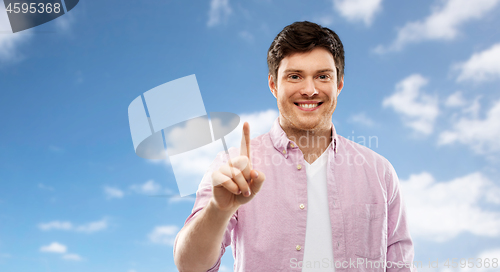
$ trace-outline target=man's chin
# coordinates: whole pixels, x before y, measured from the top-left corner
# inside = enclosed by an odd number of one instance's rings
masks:
[[[316,121],[298,121],[296,124],[296,128],[300,130],[313,130],[317,128],[318,124],[318,122]]]

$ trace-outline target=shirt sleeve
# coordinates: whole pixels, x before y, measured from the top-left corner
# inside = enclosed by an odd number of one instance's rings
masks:
[[[200,211],[207,205],[210,200],[212,196],[212,173],[225,163],[227,163],[227,158],[225,152],[220,152],[212,163],[209,168],[206,172],[200,184],[196,193],[196,199],[193,207],[192,212],[185,221],[184,225],[186,225],[199,214]],[[218,271],[221,263],[221,259],[225,251],[226,247],[231,245],[231,232],[234,228],[237,222],[237,212],[235,212],[230,219],[223,237],[221,245],[220,254],[218,259],[216,263],[207,271],[211,272],[214,271]],[[177,238],[174,244],[174,255],[175,253],[175,243],[177,242]]]
[[[388,229],[387,252],[387,271],[394,272],[396,271],[415,272],[418,270],[413,266],[414,250],[414,246],[409,231],[406,210],[402,194],[401,195],[399,180],[393,167],[389,162],[389,169],[386,174],[386,178],[388,193]]]

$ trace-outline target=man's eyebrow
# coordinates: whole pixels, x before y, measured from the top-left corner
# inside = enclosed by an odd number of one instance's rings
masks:
[[[328,68],[326,69],[318,70],[317,73],[328,72],[336,72],[332,69]]]
[[[285,73],[295,72],[299,72],[297,73],[304,72],[302,70],[294,69],[288,69],[283,72],[283,73],[287,74]]]
[[[303,72],[303,70],[295,69],[288,69],[283,72],[285,74],[294,72],[299,73]],[[315,73],[332,72],[333,72],[335,71],[329,68],[324,68],[326,69],[321,69],[316,71]]]

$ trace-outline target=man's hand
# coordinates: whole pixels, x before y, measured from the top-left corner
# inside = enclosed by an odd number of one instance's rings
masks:
[[[216,207],[223,211],[237,210],[241,205],[250,201],[261,188],[261,187],[266,176],[262,172],[252,169],[250,154],[250,130],[249,125],[246,121],[243,125],[243,132],[241,146],[240,156],[233,158],[226,164],[222,166],[212,174],[213,196],[211,200]]]

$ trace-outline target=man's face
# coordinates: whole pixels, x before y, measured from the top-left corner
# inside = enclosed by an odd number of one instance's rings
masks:
[[[324,48],[316,47],[312,51],[304,53],[295,53],[284,58],[281,62],[279,67],[275,84],[271,75],[269,75],[269,86],[273,94],[277,99],[278,108],[280,113],[280,123],[283,128],[306,130],[329,129],[332,115],[336,107],[338,95],[343,87],[343,77],[337,85],[336,69],[334,60],[332,54]]]

